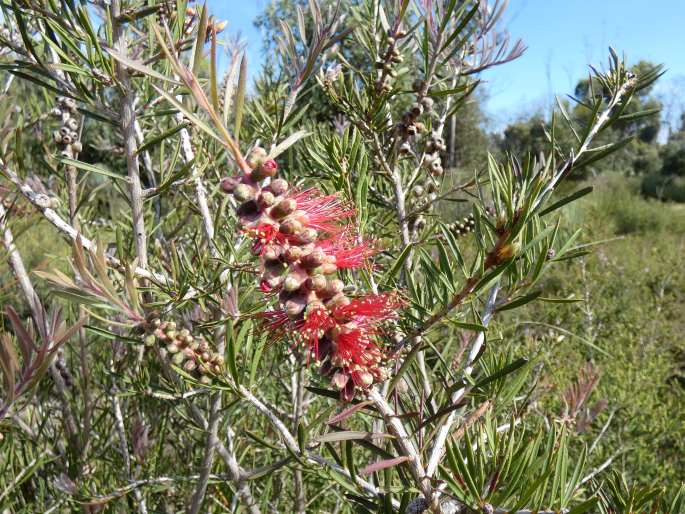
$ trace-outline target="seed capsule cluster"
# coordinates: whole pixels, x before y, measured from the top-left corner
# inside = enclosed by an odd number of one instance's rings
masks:
[[[403,141],[400,147],[400,154],[410,154],[412,151],[409,139],[419,134],[425,130],[425,125],[419,121],[420,117],[425,114],[434,116],[434,100],[425,94],[425,83],[420,80],[416,80],[413,84],[413,89],[416,93],[416,101],[403,116],[401,121],[398,125],[398,132]],[[423,165],[433,177],[438,177],[442,176],[444,172],[441,159],[441,152],[445,152],[447,148],[444,139],[439,132],[433,132],[425,139]]]
[[[441,152],[446,151],[446,146],[444,140],[441,135],[434,131],[425,143],[425,154],[424,163],[430,174],[434,177],[438,177],[442,176],[444,172],[441,159]]]
[[[417,96],[417,101],[406,111],[398,125],[398,130],[403,140],[406,140],[417,135],[425,130],[425,125],[418,120],[424,113],[429,114],[433,112],[433,99],[426,97],[419,99]],[[409,145],[404,145],[400,147],[401,152],[406,153]]]
[[[475,219],[473,214],[469,214],[468,216],[464,217],[461,221],[453,223],[449,225],[449,229],[457,236],[463,236],[473,231],[475,227]]]
[[[71,388],[74,383],[73,377],[63,361],[63,357],[59,356],[54,362],[55,368],[63,380],[64,384],[67,388]]]
[[[163,356],[168,357],[171,362],[196,378],[203,384],[208,385],[212,384],[212,376],[223,372],[225,358],[212,350],[206,340],[201,336],[197,337],[192,335],[190,331],[184,328],[180,330],[174,321],[163,321],[153,314],[146,322],[144,328],[147,333],[144,341],[146,346],[160,345]]]
[[[52,109],[51,114],[61,122],[60,129],[53,132],[53,138],[55,142],[60,148],[62,156],[68,158],[75,158],[82,150],[82,145],[80,141],[78,132],[80,125],[76,116],[78,111],[76,101],[70,97],[59,96],[56,101],[56,106]]]
[[[260,287],[263,292],[277,297],[279,309],[264,313],[266,327],[278,335],[293,334],[306,346],[309,356],[320,362],[320,373],[329,377],[345,399],[351,399],[356,389],[364,389],[384,378],[383,353],[376,343],[377,324],[393,317],[399,303],[394,295],[372,295],[350,298],[344,283],[337,276],[338,270],[364,266],[374,251],[369,243],[362,242],[350,226],[344,222],[355,213],[335,195],[324,195],[315,190],[294,190],[284,179],[276,178],[278,167],[262,148],[255,148],[246,160],[252,171],[222,180],[220,188],[238,201],[237,212],[242,230],[254,239],[253,252],[260,257],[261,271]]]
[[[379,71],[379,76],[376,82],[376,89],[385,93],[392,91],[392,79],[397,78],[397,72],[394,68],[394,64],[399,64],[403,62],[403,58],[397,47],[398,40],[406,36],[406,33],[400,30],[396,31],[390,30],[386,40],[387,45],[385,51],[381,56],[376,63],[376,67]]]

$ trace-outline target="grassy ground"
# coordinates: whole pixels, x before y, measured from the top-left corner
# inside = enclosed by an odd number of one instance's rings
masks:
[[[610,239],[583,259],[560,264],[544,281],[544,296],[565,297],[573,293],[582,297],[584,302],[569,304],[535,303],[518,315],[517,329],[504,340],[519,350],[541,348],[539,357],[544,364],[540,382],[542,392],[536,408],[562,413],[563,409],[562,393],[575,381],[589,360],[601,377],[587,404],[606,401],[606,407],[583,436],[588,443],[593,442],[613,411],[613,419],[590,458],[595,467],[619,452],[613,464],[638,482],[654,482],[671,487],[685,478],[685,279],[682,262],[685,255],[685,206],[645,200],[637,194],[638,185],[620,176],[605,176],[592,182],[596,191],[567,209],[564,221],[566,228],[583,227],[585,241]],[[526,324],[527,320],[541,321],[547,326]],[[558,326],[576,335],[553,328]]]

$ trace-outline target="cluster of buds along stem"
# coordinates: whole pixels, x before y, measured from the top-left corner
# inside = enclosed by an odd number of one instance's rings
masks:
[[[382,323],[395,317],[401,303],[395,294],[383,294],[348,297],[349,290],[338,276],[338,270],[365,267],[374,252],[372,245],[361,240],[349,221],[355,211],[335,195],[324,195],[316,189],[295,190],[283,179],[277,177],[278,167],[274,160],[269,159],[265,150],[257,147],[248,156],[247,162],[251,170],[222,180],[221,189],[235,198],[238,204],[237,211],[242,231],[253,239],[253,253],[259,256],[261,268],[260,289],[266,294],[277,298],[278,308],[262,313],[265,326],[277,337],[293,333],[298,343],[304,345],[308,358],[320,363],[320,373],[330,378],[345,400],[350,400],[355,393],[385,379],[384,354],[378,342]]]
[[[399,30],[389,30],[386,42],[387,45],[385,51],[376,62],[376,68],[380,71],[376,83],[376,89],[384,93],[389,93],[392,89],[392,80],[398,76],[394,66],[403,62],[403,58],[397,47],[398,40],[406,36],[406,32]]]
[[[79,139],[79,132],[80,124],[77,118],[78,111],[76,101],[68,97],[61,96],[56,99],[56,106],[51,110],[51,114],[60,121],[60,129],[53,132],[53,139],[60,149],[60,152],[63,157],[74,159],[82,150],[82,145]]]
[[[170,362],[179,367],[205,385],[211,385],[213,376],[222,374],[224,367],[224,360],[223,356],[213,351],[206,340],[201,336],[193,336],[189,330],[184,328],[179,329],[176,323],[172,321],[163,321],[155,314],[151,314],[142,325],[146,335],[144,341],[145,345],[149,347],[156,345],[160,346],[162,355],[170,360]]]

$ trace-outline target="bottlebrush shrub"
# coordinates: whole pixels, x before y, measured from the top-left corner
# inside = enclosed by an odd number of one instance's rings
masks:
[[[624,110],[634,94],[658,78],[659,68],[633,76],[613,50],[606,70],[594,71],[580,121],[568,117],[563,103],[551,123],[546,155],[490,158],[470,177],[450,169],[448,155],[459,143],[444,129],[475,90],[479,72],[518,57],[524,49],[499,27],[506,2],[375,0],[328,2],[277,2],[271,12],[280,22],[271,59],[251,89],[247,84],[248,66],[241,47],[218,39],[232,23],[212,18],[206,6],[156,0],[63,1],[25,0],[0,4],[4,125],[0,151],[0,233],[14,280],[0,286],[20,293],[26,302],[8,310],[0,340],[0,505],[13,512],[294,512],[473,513],[682,512],[683,493],[662,497],[660,489],[631,487],[616,477],[604,481],[605,464],[573,439],[577,430],[602,438],[601,416],[583,417],[597,380],[578,381],[571,416],[534,410],[535,384],[544,378],[534,356],[505,353],[497,343],[509,311],[532,301],[568,301],[540,295],[539,280],[549,268],[587,253],[588,247],[557,229],[559,209],[590,191],[561,194],[558,187],[570,175],[626,143],[597,144],[594,137],[615,123],[649,114]],[[27,270],[18,240],[25,211],[41,218],[71,244],[71,259]],[[229,48],[226,69],[219,69],[221,48]],[[446,212],[454,200],[462,207],[457,218]]]

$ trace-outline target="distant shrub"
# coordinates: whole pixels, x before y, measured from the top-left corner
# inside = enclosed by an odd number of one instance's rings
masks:
[[[685,202],[685,176],[668,175],[653,173],[645,177],[642,182],[641,187],[642,194],[648,197],[666,201],[671,201],[681,203]]]

